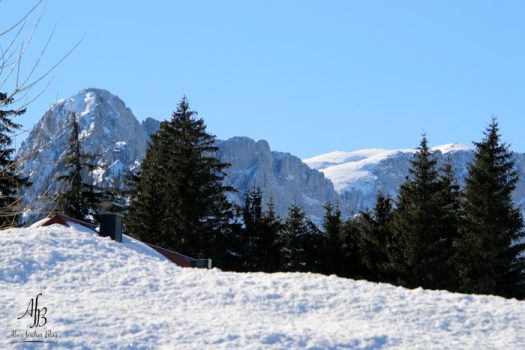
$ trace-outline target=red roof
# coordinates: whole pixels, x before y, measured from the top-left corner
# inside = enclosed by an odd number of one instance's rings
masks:
[[[174,251],[166,249],[156,245],[143,242],[152,248],[172,262],[179,266],[184,267],[210,267],[212,261],[208,262],[208,259],[195,259]],[[59,224],[67,227],[71,227],[68,223],[73,223],[78,224],[93,230],[93,231],[99,233],[96,230],[96,226],[92,224],[76,219],[67,216],[62,214],[57,214],[41,224],[40,226],[48,226],[54,224]]]
[[[92,224],[76,219],[67,216],[62,214],[56,214],[56,215],[50,218],[46,221],[39,225],[42,226],[49,226],[53,224],[60,224],[67,227],[71,227],[68,223],[73,223],[78,224],[93,230],[93,231],[97,232],[96,230],[96,226]]]
[[[195,259],[189,257],[179,253],[157,246],[153,244],[145,243],[146,244],[164,256],[168,259],[173,262],[179,266],[186,267],[193,267],[192,263]]]

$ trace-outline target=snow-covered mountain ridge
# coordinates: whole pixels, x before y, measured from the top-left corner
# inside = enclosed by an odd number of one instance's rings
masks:
[[[374,148],[348,152],[342,151],[332,152],[303,160],[309,167],[322,171],[334,184],[335,189],[339,192],[344,192],[347,187],[364,178],[373,178],[373,168],[384,163],[389,159],[394,158],[403,158],[404,155],[412,156],[417,151],[414,149],[406,149],[390,150]],[[454,143],[433,147],[431,150],[442,155],[454,153],[460,151],[471,152],[472,149],[464,145]]]
[[[307,273],[235,273],[178,267],[164,259],[76,228],[53,225],[47,227],[4,230],[0,236],[0,348],[11,349],[43,348],[144,349],[439,349],[521,349],[525,341],[525,303],[499,297],[456,294],[443,291],[410,290],[389,285]],[[45,309],[46,325],[30,329],[30,316],[20,318],[39,292],[38,308]],[[56,338],[42,338],[43,343],[16,343],[12,331],[56,334]]]
[[[303,160],[307,165],[324,173],[325,177],[332,181],[336,190],[345,206],[354,212],[364,210],[373,206],[378,192],[389,194],[395,198],[398,188],[406,179],[410,163],[416,150],[410,149],[387,150],[383,149],[366,149],[352,152],[338,151],[332,152]],[[432,147],[432,149],[440,167],[449,157],[452,162],[459,184],[463,184],[468,171],[468,165],[473,161],[473,148],[462,144],[453,143]],[[514,153],[516,164],[516,170],[522,175],[516,189],[514,196],[515,203],[525,212],[525,154],[519,153]]]

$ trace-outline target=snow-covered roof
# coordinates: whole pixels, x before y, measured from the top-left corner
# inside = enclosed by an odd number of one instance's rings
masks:
[[[135,250],[140,251],[149,255],[160,256],[182,267],[200,267],[211,268],[212,263],[210,259],[195,259],[174,251],[155,245],[143,242],[123,234],[121,243]],[[56,214],[54,216],[40,220],[30,226],[31,228],[44,227],[52,225],[60,225],[68,227],[72,227],[81,232],[94,233],[98,234],[98,232],[95,225],[76,219],[67,216],[63,214]]]

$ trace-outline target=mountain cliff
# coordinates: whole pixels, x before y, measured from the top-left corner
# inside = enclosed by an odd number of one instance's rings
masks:
[[[144,157],[149,138],[158,130],[160,122],[152,118],[147,118],[140,124],[131,111],[120,98],[105,90],[91,88],[83,90],[75,96],[55,102],[35,126],[16,154],[20,164],[19,170],[28,176],[33,185],[25,192],[24,200],[31,210],[25,215],[30,220],[47,214],[43,208],[49,196],[58,190],[59,185],[55,179],[64,168],[61,162],[71,130],[69,119],[71,113],[75,112],[79,122],[83,151],[95,155],[98,163],[104,170],[95,171],[93,182],[99,184],[108,184],[110,179],[117,178],[127,170],[137,168]],[[266,203],[272,197],[278,215],[286,217],[288,205],[295,203],[303,207],[312,218],[319,222],[323,214],[323,205],[328,201],[335,203],[339,198],[331,183],[322,173],[308,167],[298,158],[287,153],[272,152],[267,142],[263,140],[257,142],[246,137],[237,137],[225,141],[217,140],[218,156],[223,162],[231,163],[224,182],[236,188],[238,192],[230,194],[230,199],[237,204],[242,203],[245,192],[259,186],[263,192]]]
[[[228,194],[233,203],[242,204],[245,193],[256,187],[261,187],[265,203],[272,199],[278,216],[286,217],[288,207],[292,204],[299,204],[316,223],[322,223],[324,203],[338,204],[345,216],[373,207],[378,192],[395,196],[400,184],[404,182],[415,150],[411,149],[392,150],[372,149],[349,152],[338,151],[303,160],[288,153],[272,151],[265,140],[255,141],[246,137],[235,137],[228,140],[217,140],[219,160],[232,164],[226,171],[225,184],[233,186],[238,192]],[[105,90],[91,88],[83,90],[74,96],[54,103],[34,127],[18,151],[19,170],[30,178],[33,186],[26,190],[24,201],[30,208],[26,215],[28,221],[47,214],[42,208],[59,186],[55,178],[63,169],[61,162],[70,133],[69,116],[73,111],[77,114],[84,151],[96,155],[98,163],[105,168],[94,173],[93,183],[107,184],[128,170],[137,169],[144,156],[150,136],[158,130],[160,121],[148,117],[140,123],[121,99]],[[469,164],[473,158],[472,148],[463,145],[449,144],[432,148],[441,165],[449,156],[453,163],[459,183],[463,184]],[[525,213],[525,176],[521,176],[513,198]],[[525,174],[525,154],[515,153],[516,168],[521,174]]]

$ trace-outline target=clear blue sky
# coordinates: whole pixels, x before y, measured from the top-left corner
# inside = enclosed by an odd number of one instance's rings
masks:
[[[222,139],[239,135],[268,140],[273,149],[308,157],[334,150],[351,150],[374,147],[393,148],[412,148],[418,144],[421,133],[426,132],[432,145],[454,142],[469,144],[479,138],[492,113],[498,115],[504,138],[516,151],[525,151],[525,1],[152,1],[112,1],[106,0],[74,1],[48,0],[43,22],[33,43],[35,52],[40,49],[54,26],[56,32],[41,67],[51,64],[83,37],[83,41],[70,57],[53,72],[53,80],[43,95],[31,105],[22,120],[26,128],[32,126],[55,99],[71,96],[85,87],[104,88],[120,96],[140,120],[149,117],[168,119],[182,95],[187,95],[191,105],[205,120],[210,131]],[[0,4],[0,25],[5,28],[34,2],[29,0],[2,0]]]

